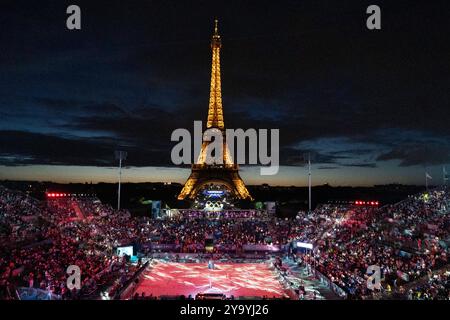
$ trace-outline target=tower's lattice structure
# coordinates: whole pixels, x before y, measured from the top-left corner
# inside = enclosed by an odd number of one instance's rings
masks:
[[[221,184],[227,187],[237,198],[244,199],[252,199],[244,183],[239,174],[239,170],[238,165],[234,163],[227,145],[225,131],[222,101],[220,59],[220,52],[222,45],[220,36],[218,32],[218,21],[215,19],[215,25],[214,32],[211,43],[212,55],[212,65],[211,74],[210,93],[207,124],[207,129],[219,130],[223,136],[222,163],[207,163],[208,146],[211,142],[203,141],[199,156],[196,163],[192,165],[192,170],[190,175],[178,197],[179,200],[188,199],[193,199],[201,189],[204,186],[208,184]]]

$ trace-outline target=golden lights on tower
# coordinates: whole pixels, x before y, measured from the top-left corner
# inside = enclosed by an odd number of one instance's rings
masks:
[[[191,174],[178,197],[181,200],[187,198],[193,199],[202,186],[206,183],[211,182],[216,182],[221,183],[231,189],[236,196],[242,199],[252,199],[244,183],[239,175],[238,169],[238,165],[234,164],[226,140],[223,112],[221,85],[220,52],[222,45],[218,29],[218,21],[216,18],[214,27],[214,31],[211,42],[212,57],[212,61],[209,104],[208,110],[207,129],[215,129],[220,130],[224,138],[223,147],[223,161],[221,164],[207,165],[206,160],[209,142],[205,141],[203,142],[197,162],[193,165]]]

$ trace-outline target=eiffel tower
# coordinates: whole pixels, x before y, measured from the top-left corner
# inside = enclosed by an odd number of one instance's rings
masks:
[[[206,164],[208,145],[212,142],[204,141],[197,162],[192,166],[190,175],[178,197],[179,200],[190,199],[194,199],[200,190],[205,186],[210,184],[223,185],[238,199],[252,199],[244,183],[239,174],[239,166],[233,162],[226,140],[222,103],[221,83],[220,60],[221,38],[218,32],[218,20],[215,20],[215,25],[214,32],[211,43],[212,53],[212,65],[210,91],[209,105],[207,123],[207,129],[221,130],[223,138],[223,160],[221,164]]]

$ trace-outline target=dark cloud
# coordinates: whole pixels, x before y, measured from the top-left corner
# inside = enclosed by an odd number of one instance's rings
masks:
[[[75,138],[71,139],[52,135],[19,131],[0,131],[0,143],[3,147],[0,151],[0,164],[11,165],[39,164],[70,165],[115,166],[114,150],[123,149],[129,152],[129,157],[132,161],[127,161],[127,165],[145,166],[150,164],[157,165],[166,165],[168,161],[166,153],[161,151],[138,148],[123,145],[108,137],[104,138]]]
[[[319,166],[318,169],[321,170],[330,170],[339,169],[339,166]]]
[[[352,163],[348,164],[343,164],[342,166],[348,167],[352,167],[369,168],[376,168],[377,166],[377,164],[375,163]]]
[[[345,150],[335,151],[330,152],[330,154],[337,155],[345,155],[350,156],[348,155],[357,156],[364,155],[373,153],[376,150],[367,148],[368,149],[349,149]]]
[[[0,141],[4,151],[0,155],[7,156],[17,155],[17,160],[16,164],[23,164],[28,163],[37,164],[73,164],[90,165],[94,164],[111,165],[104,159],[107,159],[108,149],[104,147],[102,143],[84,140],[72,140],[44,134],[18,131],[0,131]],[[20,159],[24,159],[24,163]]]
[[[37,97],[33,98],[33,100],[37,105],[45,107],[51,109],[56,109],[60,110],[61,109],[74,108],[82,106],[87,104],[91,104],[94,102],[90,101],[73,99],[63,99],[48,97]]]
[[[450,145],[438,144],[408,144],[399,146],[387,152],[380,155],[377,159],[378,161],[389,160],[400,160],[400,166],[407,167],[417,165],[425,166],[430,165],[442,165],[450,162]]]

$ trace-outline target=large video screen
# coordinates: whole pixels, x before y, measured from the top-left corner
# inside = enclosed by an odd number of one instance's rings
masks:
[[[123,247],[118,247],[116,250],[117,255],[120,256],[128,255],[129,256],[133,256],[133,246],[125,246]]]

